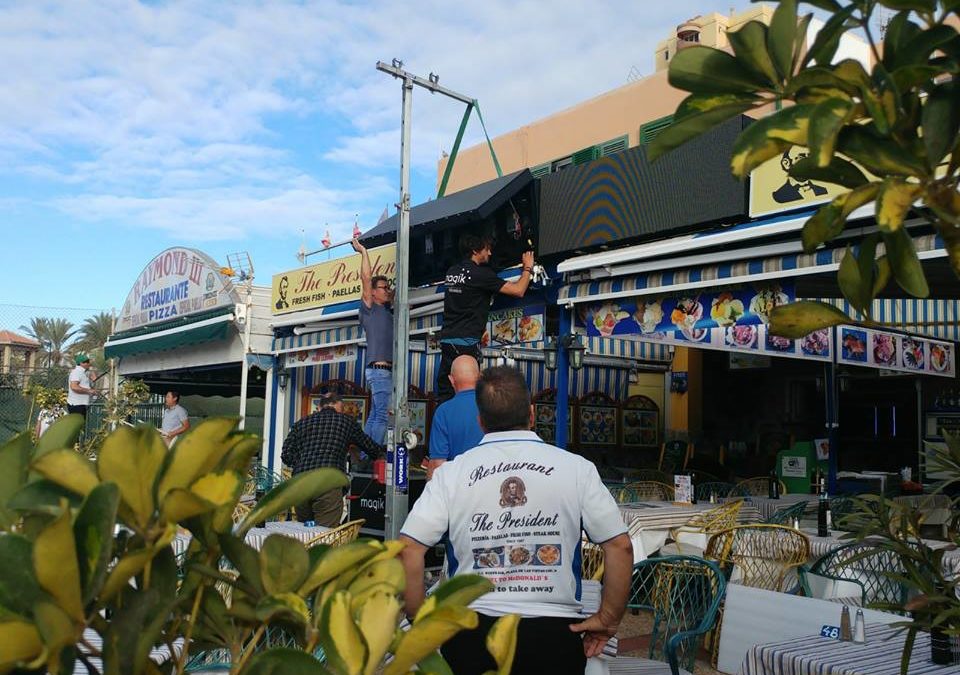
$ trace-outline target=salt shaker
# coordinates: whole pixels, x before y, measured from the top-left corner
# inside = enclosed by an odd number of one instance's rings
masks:
[[[793,522],[793,528],[798,531],[800,530],[800,522],[798,517],[794,517]]]
[[[855,643],[861,644],[865,643],[865,624],[864,615],[862,609],[858,609],[855,618],[852,641]]]
[[[840,626],[840,641],[851,641],[851,627],[849,607],[845,605],[842,608]]]

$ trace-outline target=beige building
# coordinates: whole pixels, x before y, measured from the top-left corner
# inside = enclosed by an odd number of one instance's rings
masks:
[[[738,29],[751,20],[759,20],[769,25],[774,9],[761,3],[738,14],[724,15],[715,13],[694,17],[678,25],[671,35],[659,43],[654,54],[656,69],[654,73],[492,139],[504,175],[529,167],[537,177],[650,141],[658,131],[670,123],[673,113],[687,93],[671,88],[667,80],[669,62],[678,50],[697,44],[725,49],[730,48],[726,33]],[[446,191],[447,195],[491,180],[497,177],[486,143],[482,143],[459,151]],[[858,36],[843,35],[836,59],[855,58],[870,67],[870,54],[868,44]],[[807,32],[807,46],[811,44],[823,22],[813,19]],[[449,159],[445,156],[438,164],[438,186]]]

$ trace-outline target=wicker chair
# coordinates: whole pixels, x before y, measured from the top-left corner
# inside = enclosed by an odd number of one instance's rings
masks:
[[[650,640],[649,659],[667,662],[672,673],[678,673],[681,667],[691,672],[703,636],[713,627],[720,601],[724,594],[726,582],[718,566],[714,562],[687,556],[670,556],[644,560],[634,566],[631,589],[628,608],[651,613],[653,622]],[[611,673],[651,672],[649,661],[618,656],[609,662]]]
[[[695,494],[698,501],[708,501],[712,493],[718,498],[725,498],[729,496],[734,487],[734,484],[721,481],[712,481],[708,482],[699,482],[694,485]]]
[[[602,581],[604,570],[604,553],[602,548],[598,545],[588,542],[581,543],[581,559],[582,563],[581,574],[581,578],[585,580],[589,580]]]
[[[854,542],[829,551],[810,566],[802,566],[798,569],[801,586],[805,595],[812,597],[825,597],[829,599],[851,599],[864,607],[877,603],[901,606],[907,601],[908,589],[892,575],[905,575],[903,562],[896,553],[873,546],[868,542]]]
[[[653,481],[642,481],[623,486],[615,496],[618,503],[626,503],[648,501],[672,501],[674,498],[674,488],[670,485]]]
[[[317,545],[340,546],[356,540],[359,534],[361,528],[365,522],[365,519],[357,519],[346,523],[322,533],[310,540],[306,542],[307,548]]]
[[[644,468],[640,469],[623,469],[622,471],[626,482],[654,481],[669,484],[672,482],[672,476],[663,471],[649,468]]]
[[[807,501],[801,501],[779,509],[764,522],[767,524],[786,525],[788,526],[792,525],[795,518],[799,520],[803,518],[805,512],[809,504]]]
[[[751,587],[780,592],[785,592],[788,574],[809,559],[809,541],[806,535],[792,528],[774,524],[738,525],[713,535],[709,540],[704,556],[716,561],[730,582]]]
[[[684,545],[689,549],[703,550],[706,546],[710,537],[719,532],[732,528],[736,525],[740,510],[743,505],[743,500],[735,500],[696,514],[683,526],[671,530],[671,537],[675,543],[663,548],[663,552],[680,554],[684,553]]]
[[[769,478],[765,476],[760,476],[744,480],[735,485],[734,489],[731,491],[730,496],[738,496],[749,497],[753,496],[764,497],[768,495],[769,491]],[[778,479],[780,484],[780,494],[787,494],[786,487],[782,480]]]

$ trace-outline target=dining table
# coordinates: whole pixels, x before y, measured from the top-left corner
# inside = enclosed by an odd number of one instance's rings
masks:
[[[907,634],[905,630],[887,625],[866,626],[866,642],[858,643],[817,635],[755,645],[747,651],[740,669],[740,675],[900,675],[901,658]],[[912,649],[909,670],[910,675],[960,675],[960,664],[938,665],[931,662],[930,634],[918,632]]]
[[[776,499],[763,496],[731,497],[723,498],[723,503],[737,499],[744,499],[746,503],[751,505],[757,509],[763,521],[767,521],[779,510],[793,505],[801,501],[806,502],[816,501],[817,496],[813,494],[803,493],[790,493],[782,495]]]
[[[633,547],[635,563],[646,559],[662,548],[669,538],[671,530],[684,526],[695,516],[719,506],[708,502],[698,502],[693,504],[658,501],[646,501],[620,504],[619,509],[624,522],[627,526]],[[738,515],[738,523],[754,523],[762,520],[759,510],[749,503],[744,503]]]
[[[245,534],[245,542],[259,551],[268,537],[273,534],[279,534],[296,539],[305,544],[331,528],[321,526],[306,527],[303,523],[296,521],[265,522],[265,527],[253,527]],[[190,531],[183,530],[177,534],[172,544],[175,555],[179,556],[186,551],[192,538]]]

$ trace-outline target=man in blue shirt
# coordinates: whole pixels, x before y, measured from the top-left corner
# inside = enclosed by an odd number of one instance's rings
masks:
[[[475,388],[480,375],[479,369],[476,359],[470,355],[461,355],[452,362],[449,379],[455,392],[454,397],[441,404],[434,413],[429,440],[430,461],[428,467],[428,480],[436,468],[479,444],[484,434],[479,424],[479,414],[475,394]]]

